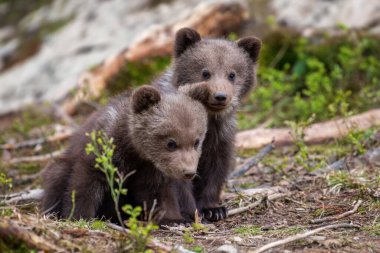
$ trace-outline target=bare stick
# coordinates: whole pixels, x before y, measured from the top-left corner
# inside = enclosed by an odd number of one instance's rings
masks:
[[[34,189],[32,190],[19,193],[13,197],[5,201],[6,204],[15,204],[21,201],[27,201],[29,202],[38,201],[42,199],[44,194],[44,190],[42,189]]]
[[[9,220],[2,219],[1,221],[0,219],[0,238],[16,238],[23,241],[24,242],[31,247],[39,249],[45,252],[65,252],[65,250],[61,249],[55,245],[41,237],[38,236],[33,232],[20,227],[15,223],[13,221]]]
[[[323,168],[316,170],[310,173],[313,175],[318,175],[329,172],[335,170],[339,170],[343,169],[346,165],[347,163],[347,159],[345,158],[341,158],[341,159]]]
[[[334,221],[340,219],[341,219],[355,213],[358,209],[360,205],[361,205],[363,201],[359,199],[355,205],[352,210],[348,211],[338,215],[330,216],[318,219],[314,219],[309,222],[312,224],[317,224],[326,222],[330,221]]]
[[[246,206],[234,209],[228,211],[228,217],[234,215],[242,213],[254,208],[260,205],[262,202],[264,198]],[[279,194],[275,194],[268,196],[267,200],[271,201],[285,197],[289,196],[289,194],[287,193],[277,193]]]
[[[311,173],[313,175],[318,175],[332,171],[337,170],[341,170],[347,165],[349,157],[344,157],[339,160],[323,168],[316,170]],[[358,156],[357,158],[362,158],[369,159],[373,156],[380,152],[380,148],[375,148],[368,151],[363,155]]]
[[[260,253],[272,248],[287,244],[288,243],[306,238],[307,237],[318,233],[322,231],[327,229],[342,228],[360,228],[360,226],[353,224],[344,223],[342,224],[335,224],[329,225],[312,230],[289,237],[267,244],[257,249],[252,251],[247,251],[250,253]]]
[[[7,164],[15,164],[33,162],[43,162],[59,156],[64,153],[63,152],[62,150],[57,150],[59,151],[54,151],[54,152],[42,155],[33,156],[21,157],[14,158],[10,160]]]
[[[229,177],[230,179],[239,177],[240,176],[247,172],[248,170],[259,163],[264,157],[266,155],[272,151],[275,147],[274,144],[275,140],[273,139],[271,143],[266,146],[257,154],[250,160],[245,164],[238,170],[233,172]]]
[[[69,130],[65,130],[64,132],[57,133],[51,136],[49,136],[45,138],[40,138],[28,140],[17,143],[11,144],[13,143],[8,143],[0,145],[0,149],[4,149],[11,150],[29,147],[31,147],[45,143],[54,142],[60,141],[68,138],[72,135],[72,131],[70,128]]]

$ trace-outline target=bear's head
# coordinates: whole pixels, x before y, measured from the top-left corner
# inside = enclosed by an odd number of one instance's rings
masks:
[[[207,113],[203,105],[199,102],[184,94],[179,93],[167,94],[160,94],[159,91],[151,86],[142,86],[134,91],[131,98],[131,102],[132,114],[130,128],[132,142],[142,158],[150,161],[165,175],[172,178],[181,179],[192,179],[196,174],[199,159],[201,155],[202,145],[207,129]]]
[[[261,46],[261,41],[254,37],[247,37],[234,42],[223,39],[201,39],[200,35],[194,30],[189,28],[182,28],[176,34],[174,46],[174,56],[173,85],[179,87],[197,84],[204,87],[208,91],[208,95],[203,102],[209,113],[220,114],[230,111],[238,105],[242,97],[247,94],[250,88],[254,85],[256,77],[255,68],[258,58]]]

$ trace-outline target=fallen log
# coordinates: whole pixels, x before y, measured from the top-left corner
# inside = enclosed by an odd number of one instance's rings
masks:
[[[359,130],[365,130],[369,128],[380,124],[380,109],[374,109],[366,112],[345,118],[327,121],[326,122],[316,123],[311,125],[305,129],[305,142],[308,144],[315,144],[336,138],[342,137],[348,134],[352,129]],[[247,130],[238,133],[236,137],[236,147],[242,149],[259,148],[268,144],[275,138],[276,142],[276,146],[281,146],[293,144],[293,138],[290,133],[291,129],[287,128],[268,129],[260,128],[258,129]]]

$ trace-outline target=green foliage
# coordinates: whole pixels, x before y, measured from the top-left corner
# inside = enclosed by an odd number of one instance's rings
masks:
[[[75,208],[75,190],[71,192],[71,199],[72,205],[68,219],[71,220],[74,214]]]
[[[374,236],[380,236],[380,222],[374,222],[372,226],[366,226],[362,229],[365,231]]]
[[[91,229],[96,230],[104,231],[107,230],[107,226],[106,223],[100,220],[95,220],[91,222],[90,227]]]
[[[130,216],[127,222],[128,223],[126,223],[130,230],[130,234],[134,240],[134,252],[145,252],[146,250],[147,243],[149,239],[150,234],[153,230],[158,229],[158,226],[153,224],[150,220],[145,224],[139,221],[138,218],[142,212],[142,208],[139,206],[133,208],[131,205],[124,205],[122,208],[124,212],[128,214]]]
[[[121,195],[126,195],[128,190],[123,188],[123,183],[129,175],[122,175],[112,163],[112,158],[114,153],[115,147],[113,143],[113,138],[108,137],[106,133],[102,131],[93,131],[88,135],[91,141],[86,145],[86,152],[88,155],[93,154],[95,157],[95,168],[99,169],[105,174],[107,182],[110,188],[111,196],[114,202],[114,207],[116,211],[120,224],[124,225],[119,208],[119,199]],[[158,227],[150,221],[145,224],[139,221],[138,218],[141,214],[142,208],[138,206],[133,208],[131,205],[124,205],[122,209],[129,217],[126,223],[129,229],[129,237],[132,238],[133,248],[132,252],[149,252],[146,248],[150,233]]]
[[[30,109],[23,110],[21,114],[17,119],[13,121],[12,128],[13,132],[19,134],[24,138],[28,138],[30,137],[30,133],[29,132],[34,128],[39,127],[53,123],[53,119],[50,117],[45,113],[36,109],[28,108]]]
[[[315,120],[319,121],[338,116],[345,116],[372,108],[380,105],[380,91],[379,87],[380,73],[380,38],[348,31],[344,36],[327,39],[304,38],[297,34],[277,31],[264,39],[258,72],[259,83],[255,91],[251,93],[238,116],[239,129],[251,128],[263,123],[270,126],[283,126],[286,120],[295,121],[305,121],[315,113]]]
[[[263,232],[259,226],[257,226],[251,225],[253,226],[248,226],[238,227],[234,229],[235,232],[240,234],[254,236],[263,234]]]
[[[344,189],[358,189],[365,192],[369,189],[377,189],[380,185],[380,177],[370,178],[366,175],[364,171],[351,172],[343,171],[333,171],[327,175],[326,180],[328,184],[331,188],[330,191],[334,193],[338,193]]]
[[[199,253],[205,252],[203,247],[199,245],[195,246],[194,246],[189,249],[194,252]]]
[[[0,173],[0,191],[2,195],[6,195],[12,188],[13,187],[12,182],[12,178],[8,178],[6,174],[4,173]],[[1,200],[0,198],[0,202],[1,204]]]
[[[195,242],[195,240],[192,236],[190,232],[187,230],[186,229],[183,235],[183,238],[185,242],[186,243],[190,244]]]
[[[314,120],[315,116],[313,113],[310,118],[305,121],[295,122],[290,121],[286,121],[285,124],[291,128],[291,134],[294,140],[294,142],[297,148],[297,152],[295,158],[296,162],[303,167],[308,171],[312,171],[320,168],[325,165],[325,161],[319,161],[311,156],[310,158],[310,153],[309,149],[304,140],[305,134],[305,128],[311,124]]]
[[[41,252],[36,249],[34,249],[30,247],[24,242],[16,239],[6,238],[0,238],[0,252],[5,253],[32,253]]]
[[[116,76],[112,78],[109,82],[108,87],[110,87],[107,94],[106,92],[101,99],[101,103],[105,104],[108,100],[108,97],[119,93],[129,88],[133,88],[137,87],[141,85],[150,83],[155,77],[168,67],[171,61],[170,56],[164,56],[160,57],[154,57],[149,59],[145,59],[141,61],[133,62],[127,62],[121,69]]]
[[[112,163],[112,158],[114,153],[115,147],[113,143],[113,138],[109,138],[105,132],[101,131],[93,131],[89,134],[86,135],[90,137],[91,142],[86,145],[86,155],[95,154],[95,168],[99,169],[105,174],[107,182],[110,188],[111,196],[114,202],[115,208],[120,224],[123,224],[119,208],[119,198],[121,194],[126,195],[127,191],[123,188],[123,184],[127,176],[122,175],[118,170]]]

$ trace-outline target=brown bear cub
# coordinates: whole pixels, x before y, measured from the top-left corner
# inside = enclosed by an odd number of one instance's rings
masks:
[[[153,82],[153,86],[157,87],[164,93],[170,93],[177,89],[187,92],[192,86],[194,95],[202,97],[203,102],[208,112],[208,131],[203,146],[202,154],[199,163],[197,172],[198,176],[193,181],[194,193],[198,210],[207,220],[216,221],[225,218],[227,214],[225,207],[220,206],[220,197],[223,186],[234,164],[234,141],[236,124],[235,119],[236,110],[241,100],[255,83],[256,79],[256,64],[261,46],[261,41],[254,37],[247,37],[234,42],[223,39],[202,39],[196,31],[189,28],[183,28],[177,32],[174,45],[174,62],[172,67],[160,78]]]
[[[96,217],[116,220],[116,215],[105,176],[100,170],[95,168],[95,158],[93,154],[86,155],[85,146],[90,140],[85,134],[95,130],[101,130],[114,139],[115,149],[112,162],[123,175],[136,171],[126,179],[124,186],[128,191],[126,196],[121,199],[121,204],[130,204],[134,206],[146,206],[149,210],[156,199],[158,209],[164,211],[162,219],[158,221],[159,224],[182,223],[188,223],[194,220],[196,205],[193,195],[191,179],[196,175],[196,171],[207,129],[207,113],[202,104],[181,93],[173,94],[161,94],[153,86],[142,86],[130,94],[125,93],[117,97],[106,106],[91,116],[72,138],[63,156],[55,161],[43,175],[43,184],[45,191],[42,207],[46,213],[55,213],[58,217],[65,218],[69,217],[72,207],[71,193],[75,190],[75,204],[73,218],[77,219],[82,218],[87,219]]]

